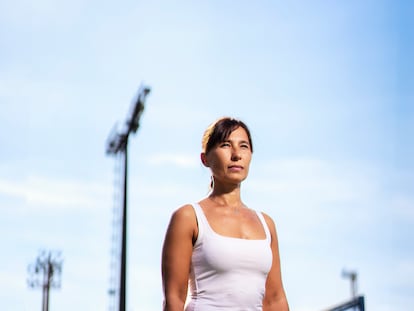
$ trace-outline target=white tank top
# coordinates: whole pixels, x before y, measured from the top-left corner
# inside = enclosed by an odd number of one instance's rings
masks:
[[[185,311],[211,311],[230,310],[235,311],[262,310],[262,304],[267,276],[272,264],[271,237],[268,227],[261,213],[256,212],[266,232],[266,238],[261,240],[250,240],[223,236],[218,234],[211,228],[203,211],[198,204],[193,204],[198,224],[198,237],[193,247],[189,284],[189,296],[186,303]]]

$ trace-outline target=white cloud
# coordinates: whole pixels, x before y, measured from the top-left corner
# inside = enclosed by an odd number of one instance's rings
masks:
[[[55,179],[38,176],[29,176],[26,180],[20,181],[0,180],[0,193],[7,196],[21,199],[26,202],[30,207],[34,206],[44,208],[97,208],[102,206],[99,203],[108,198],[108,194],[112,193],[111,187],[95,182],[90,182],[75,180],[69,180]]]

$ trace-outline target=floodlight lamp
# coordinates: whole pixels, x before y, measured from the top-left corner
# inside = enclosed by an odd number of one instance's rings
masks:
[[[130,117],[127,122],[127,125],[129,129],[129,131],[135,133],[139,127],[139,120],[141,116],[144,109],[145,98],[149,93],[151,88],[147,87],[141,87],[134,105],[133,106],[132,113]]]
[[[351,280],[355,280],[357,277],[357,273],[354,271],[349,271],[345,269],[343,269],[342,272],[342,277],[345,278],[350,278]]]

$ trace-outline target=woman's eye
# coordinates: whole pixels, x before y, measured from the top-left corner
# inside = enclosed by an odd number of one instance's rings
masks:
[[[227,147],[230,146],[230,143],[226,142],[224,142],[219,146],[223,147]]]

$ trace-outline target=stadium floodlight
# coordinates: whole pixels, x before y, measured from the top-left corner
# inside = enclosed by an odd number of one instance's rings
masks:
[[[120,129],[116,123],[107,139],[106,153],[114,155],[120,153],[122,153],[124,157],[124,172],[123,193],[122,224],[121,251],[120,275],[119,294],[119,311],[126,311],[126,281],[127,237],[127,176],[128,154],[128,143],[129,135],[136,132],[140,125],[139,121],[143,111],[146,98],[150,91],[150,88],[146,86],[141,86],[135,101],[134,101],[124,124]],[[114,293],[113,289],[110,293]]]
[[[135,103],[128,119],[127,120],[128,129],[128,133],[133,132],[131,133],[135,133],[139,127],[139,121],[141,117],[142,113],[144,109],[144,105],[146,97],[149,93],[150,92],[150,88],[148,87],[142,86],[137,96]]]
[[[42,311],[49,311],[49,296],[50,288],[60,288],[61,284],[61,279],[62,263],[61,252],[47,252],[43,250],[36,259],[35,263],[28,266],[28,270],[29,276],[27,281],[30,288],[42,288]]]
[[[118,128],[118,124],[117,122],[111,131],[107,141],[106,154],[114,154],[125,151],[130,133],[135,133],[139,127],[140,123],[139,124],[140,118],[144,110],[144,106],[146,98],[150,91],[150,88],[145,86],[141,86],[138,93],[137,97],[135,101],[131,107],[130,111],[126,118],[125,124],[122,128]]]

